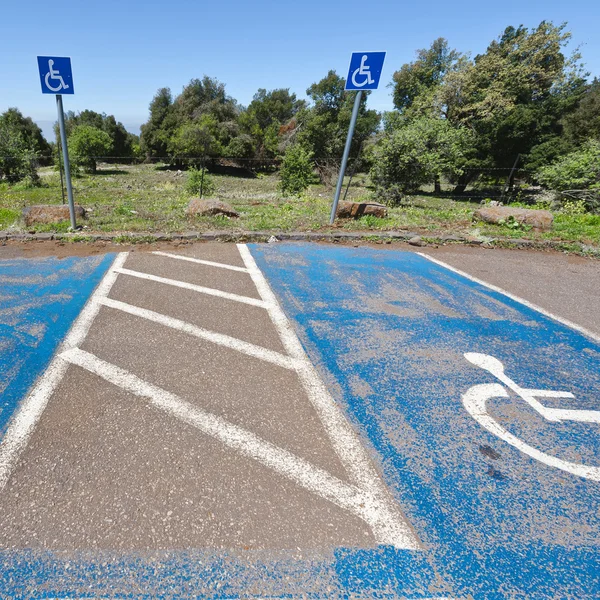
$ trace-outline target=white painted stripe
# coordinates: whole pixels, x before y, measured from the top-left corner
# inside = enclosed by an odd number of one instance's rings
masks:
[[[156,282],[194,291],[208,295],[219,297],[263,308],[267,308],[267,304],[262,300],[252,298],[201,286],[177,280],[170,279],[124,268],[120,268],[116,272],[123,274],[142,279]]]
[[[285,348],[298,362],[298,375],[310,401],[318,415],[339,458],[354,483],[377,499],[380,515],[385,515],[377,526],[379,530],[372,524],[374,535],[380,538],[385,537],[385,528],[394,527],[395,531],[414,547],[418,547],[418,541],[403,516],[353,429],[323,383],[306,354],[292,326],[279,304],[276,297],[245,244],[237,244],[239,251],[260,295],[268,306],[268,313],[278,332]]]
[[[593,332],[571,321],[554,314],[530,302],[499,287],[477,278],[448,264],[422,252],[417,252],[416,254],[457,274],[483,286],[491,290],[501,294],[534,310],[570,328],[579,332],[600,344],[600,336]]]
[[[194,263],[208,266],[221,268],[239,272],[247,273],[248,272],[246,268],[237,266],[190,257],[182,255],[173,254],[160,251],[153,251],[152,254]]]
[[[292,370],[296,369],[296,363],[295,359],[257,345],[223,334],[210,331],[171,317],[109,298],[104,298],[98,301],[104,305],[153,322],[172,328],[208,341],[237,351],[261,360]]]
[[[404,532],[385,522],[388,516],[375,498],[366,490],[361,490],[355,486],[344,482],[297,456],[216,415],[207,412],[169,392],[142,380],[133,374],[80,349],[74,348],[62,354],[62,358],[91,372],[118,387],[147,400],[156,407],[196,428],[243,455],[256,461],[310,491],[358,516],[370,524],[379,543],[392,544],[400,548],[417,548],[413,536],[405,536]]]
[[[79,345],[85,337],[100,308],[97,300],[107,296],[117,277],[116,270],[124,264],[128,253],[119,253],[116,258],[75,322],[70,329],[65,339],[43,375],[39,378],[12,418],[0,446],[0,490],[4,488],[10,477],[21,453],[26,446],[50,398],[66,372],[68,364],[60,358],[59,354]]]
[[[547,390],[530,389],[520,388],[525,392],[530,395],[535,397],[550,398],[560,398],[573,399],[576,397],[570,392],[563,391]]]

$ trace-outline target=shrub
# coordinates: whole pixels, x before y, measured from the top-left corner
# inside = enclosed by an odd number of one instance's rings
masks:
[[[394,198],[401,198],[403,193],[413,194],[423,185],[432,183],[444,176],[459,176],[462,172],[461,167],[465,162],[465,157],[470,144],[470,135],[467,130],[453,127],[446,120],[423,117],[413,121],[399,124],[397,128],[387,132],[372,150],[372,162],[371,177],[380,196],[392,202]]]
[[[211,177],[206,169],[197,169],[193,168],[188,171],[188,176],[185,187],[188,194],[192,195],[196,195],[200,194],[202,186],[202,195],[211,195],[216,189],[216,185],[214,179]]]
[[[548,166],[541,168],[537,174],[538,181],[544,186],[557,191],[592,189],[600,187],[600,141],[589,140],[578,150],[570,153]]]
[[[9,124],[0,122],[0,179],[4,178],[10,183],[14,183],[22,181],[29,186],[39,185],[40,181],[37,171],[38,155],[34,148],[26,139],[23,134]]]
[[[299,196],[308,189],[313,177],[313,172],[312,153],[308,151],[300,145],[298,144],[289,147],[285,154],[280,171],[280,179],[279,188],[283,194],[291,194]]]

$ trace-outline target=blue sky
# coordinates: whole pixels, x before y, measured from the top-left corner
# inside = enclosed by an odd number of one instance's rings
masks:
[[[147,119],[148,105],[157,89],[166,85],[176,95],[192,77],[214,76],[226,84],[228,93],[246,105],[259,87],[270,89],[287,86],[301,98],[309,85],[323,77],[331,68],[346,76],[351,51],[384,50],[388,53],[379,89],[369,98],[370,106],[378,110],[392,109],[391,91],[387,86],[394,70],[414,58],[416,49],[427,47],[436,37],[446,37],[452,47],[464,52],[479,53],[509,25],[534,27],[543,19],[559,23],[566,21],[573,34],[573,48],[580,45],[584,60],[591,75],[600,75],[599,0],[508,0],[496,3],[472,0],[413,2],[370,0],[284,2],[267,0],[214,2],[136,0],[92,2],[30,0],[26,2],[7,0],[0,14],[0,112],[13,105],[42,125],[45,132],[57,116],[53,96],[42,96],[37,71],[36,55],[72,56],[75,95],[64,97],[65,110],[90,109],[114,115],[132,131]]]

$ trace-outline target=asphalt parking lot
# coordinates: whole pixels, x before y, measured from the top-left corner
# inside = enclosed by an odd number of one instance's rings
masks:
[[[424,253],[301,244],[243,245],[202,244],[170,250],[124,253],[62,262],[52,258],[4,262],[3,345],[6,349],[0,454],[0,544],[4,586],[15,595],[123,594],[281,597],[285,595],[485,598],[530,597],[592,598],[598,596],[600,448],[600,334],[597,263],[559,255],[444,250]],[[37,275],[20,283],[25,268]]]

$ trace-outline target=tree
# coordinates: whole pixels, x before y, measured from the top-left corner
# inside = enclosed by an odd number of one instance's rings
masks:
[[[281,126],[290,122],[299,111],[306,106],[305,101],[297,99],[295,94],[290,93],[288,89],[277,89],[270,91],[261,88],[257,92],[247,109],[240,114],[239,119],[240,129],[245,133],[252,136],[255,140],[258,155],[273,157],[278,153],[278,135]]]
[[[199,157],[205,154],[201,149],[207,147],[206,155],[219,156],[232,139],[238,136],[239,132],[237,121],[240,110],[236,101],[225,93],[225,85],[216,79],[205,76],[201,79],[192,79],[188,85],[183,88],[182,93],[173,100],[170,90],[166,87],[159,90],[150,104],[150,114],[148,122],[142,126],[141,147],[148,156],[166,156],[168,153],[173,161],[177,161],[180,154]]]
[[[24,117],[18,109],[10,108],[0,115],[0,177],[12,183],[23,180],[28,180],[29,184],[36,185],[40,182],[37,173],[37,165],[40,160],[51,155],[51,148],[43,136],[41,130],[30,117]]]
[[[587,140],[592,139],[600,140],[600,80],[596,78],[589,84],[582,95],[581,99],[575,110],[566,116],[563,120],[564,131],[566,139],[574,146],[579,146]]]
[[[223,149],[219,139],[219,124],[215,117],[211,115],[205,115],[195,121],[185,123],[178,128],[168,143],[168,149],[170,154],[174,157],[185,157],[196,159],[194,163],[200,163],[202,157],[206,156],[213,157],[221,155]]]
[[[450,49],[447,40],[439,38],[434,41],[429,49],[422,49],[417,51],[417,60],[411,63],[404,64],[400,69],[393,74],[393,95],[394,105],[399,111],[403,111],[411,107],[416,99],[428,94],[432,90],[443,83],[446,74],[455,67],[462,55],[455,50]]]
[[[176,119],[173,113],[173,101],[171,92],[169,88],[160,88],[151,102],[149,108],[150,114],[148,122],[141,126],[141,134],[140,143],[142,151],[149,156],[166,156],[168,143],[176,128]]]
[[[238,158],[252,158],[255,153],[255,141],[251,135],[247,134],[241,134],[231,140],[227,147],[225,148],[224,153],[227,157]]]
[[[465,128],[455,128],[447,120],[430,117],[422,117],[412,120],[408,120],[385,134],[373,150],[374,155],[371,177],[378,190],[379,194],[393,202],[398,200],[402,193],[415,193],[422,185],[434,183],[444,176],[456,177],[461,174],[467,152],[472,142],[472,134]]]
[[[0,116],[0,121],[19,131],[22,135],[27,145],[37,154],[47,158],[51,157],[51,149],[50,145],[44,137],[41,128],[29,117],[24,117],[22,113],[16,108],[10,108]]]
[[[492,167],[509,169],[518,154],[524,156],[526,161],[536,146],[543,144],[545,151],[557,145],[548,142],[561,134],[560,120],[576,106],[584,88],[584,81],[578,53],[566,58],[563,50],[570,37],[564,25],[557,26],[545,21],[534,29],[508,27],[500,37],[489,45],[485,53],[471,60],[461,60],[445,74],[443,81],[434,91],[431,101],[453,125],[470,128],[476,134],[474,147],[468,162],[469,169],[459,181],[456,191],[461,193],[477,169]],[[537,150],[538,161],[542,152]]]
[[[349,126],[354,102],[355,94],[344,90],[344,79],[331,70],[326,77],[310,86],[306,91],[312,102],[312,106],[302,110],[296,116],[298,123],[297,129],[296,142],[302,145],[313,155],[316,160],[341,160]],[[379,114],[375,111],[366,108],[368,94],[363,94],[359,110],[356,127],[351,148],[350,157],[356,157],[361,144],[378,129],[380,118]]]
[[[112,151],[112,142],[109,135],[100,129],[87,125],[81,125],[74,128],[68,140],[69,154],[72,161],[76,166],[80,166],[94,174],[96,171],[96,158],[106,156]]]
[[[125,157],[131,157],[134,153],[133,148],[134,144],[138,142],[137,136],[129,133],[121,122],[117,122],[114,115],[101,114],[91,110],[85,110],[78,113],[69,110],[65,115],[65,131],[68,139],[76,127],[84,125],[96,128],[103,131],[108,134],[111,140],[111,152],[102,157],[105,159]],[[55,133],[58,140],[59,138],[58,123],[55,126]]]

